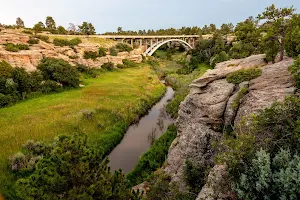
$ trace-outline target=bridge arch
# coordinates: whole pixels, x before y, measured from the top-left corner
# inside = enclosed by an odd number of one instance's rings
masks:
[[[144,53],[144,55],[152,56],[155,51],[157,50],[163,45],[170,42],[178,42],[180,43],[188,49],[193,49],[193,48],[190,44],[183,40],[179,39],[167,39],[169,40],[162,41],[155,44],[154,44],[147,49]]]

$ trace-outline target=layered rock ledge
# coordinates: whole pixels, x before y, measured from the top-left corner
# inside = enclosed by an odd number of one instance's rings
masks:
[[[187,159],[197,164],[201,164],[205,163],[214,166],[213,160],[215,153],[212,146],[212,141],[217,142],[221,139],[223,135],[222,131],[225,123],[233,126],[238,125],[242,117],[249,115],[270,106],[273,102],[282,100],[287,96],[295,92],[294,82],[292,77],[287,68],[295,61],[289,58],[275,64],[266,64],[264,61],[264,55],[255,55],[244,59],[235,60],[219,63],[215,69],[207,71],[203,76],[196,80],[190,85],[191,89],[190,93],[180,105],[179,116],[177,120],[178,132],[177,137],[172,144],[169,150],[167,161],[163,168],[164,172],[171,176],[172,180],[180,183],[181,189],[185,190],[184,177],[184,166]],[[230,194],[216,194],[214,187],[219,184],[222,188],[222,174],[226,174],[223,166],[215,166],[211,173],[216,172],[216,178],[219,182],[210,178],[199,195],[198,199],[223,199]],[[225,77],[230,73],[242,69],[254,68],[252,67],[258,67],[262,69],[262,75],[257,78],[239,85],[235,85],[227,82]],[[240,104],[236,110],[232,110],[232,105],[235,98],[242,87],[248,87],[248,92],[239,102]]]

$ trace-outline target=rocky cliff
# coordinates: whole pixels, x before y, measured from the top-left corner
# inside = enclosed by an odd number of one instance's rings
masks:
[[[8,62],[14,67],[20,67],[24,68],[28,71],[34,71],[42,58],[48,57],[59,58],[67,61],[73,64],[77,63],[86,65],[93,68],[100,68],[102,64],[107,62],[111,62],[115,64],[122,64],[122,60],[125,59],[131,60],[140,63],[142,60],[142,51],[138,49],[133,50],[130,53],[126,52],[121,52],[116,56],[112,56],[108,55],[104,57],[98,58],[94,60],[90,59],[83,59],[84,51],[98,51],[99,47],[99,44],[92,43],[88,42],[84,42],[73,48],[67,47],[60,47],[56,46],[51,43],[40,41],[39,44],[30,45],[29,50],[23,50],[18,52],[14,52],[6,51],[4,44],[8,43],[21,44],[28,44],[29,36],[24,34],[11,31],[0,31],[0,61],[3,60]],[[106,53],[109,54],[109,52]]]
[[[269,106],[274,102],[283,100],[285,96],[292,94],[295,91],[293,78],[288,71],[288,67],[294,62],[289,58],[275,64],[266,64],[264,61],[264,55],[255,55],[244,59],[228,61],[218,64],[215,69],[207,71],[202,77],[196,80],[190,85],[191,89],[190,93],[180,105],[179,116],[177,120],[178,134],[169,150],[167,161],[163,169],[166,173],[172,177],[172,181],[178,182],[183,191],[186,187],[183,180],[185,160],[189,160],[200,165],[204,164],[214,166],[209,176],[206,184],[198,196],[197,200],[220,199],[228,199],[231,195],[228,191],[224,177],[226,174],[226,166],[215,166],[213,160],[215,153],[212,146],[212,141],[219,141],[222,137],[222,131],[224,124],[234,126],[238,129],[238,125],[243,116],[247,116]],[[230,73],[242,69],[252,68],[257,66],[263,70],[261,76],[248,82],[244,82],[239,85],[235,85],[226,81],[226,76]],[[233,109],[233,102],[242,87],[248,88],[248,93],[239,101],[239,105],[237,109]]]

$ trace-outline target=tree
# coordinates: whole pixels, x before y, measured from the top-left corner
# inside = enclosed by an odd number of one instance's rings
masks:
[[[69,29],[68,27],[69,34],[73,35],[76,34],[77,30],[76,26],[72,23],[69,23]]]
[[[21,199],[83,199],[110,200],[119,199],[121,200],[136,199],[131,192],[131,190],[128,186],[125,176],[121,171],[116,171],[113,175],[108,166],[108,160],[104,158],[103,153],[88,144],[86,136],[77,134],[70,136],[58,136],[52,144],[37,143],[33,141],[29,141],[24,146],[27,153],[22,153],[16,154],[12,160],[12,165],[14,169],[20,171],[25,170],[29,175],[18,179],[15,185],[17,196]]]
[[[56,24],[54,20],[51,16],[47,16],[46,18],[46,22],[45,23],[47,28],[50,29],[56,29]]]
[[[300,14],[296,14],[291,18],[289,26],[287,30],[286,37],[285,48],[288,55],[292,57],[298,57],[296,56],[300,55]]]
[[[86,22],[82,22],[84,23],[80,26],[78,26],[79,28],[80,33],[84,34],[85,35],[92,35],[96,33],[95,30],[94,26],[90,23]]]
[[[285,8],[276,8],[274,4],[270,5],[272,6],[267,7],[265,11],[261,14],[258,15],[258,19],[262,20],[266,20],[263,27],[270,37],[276,37],[279,42],[280,50],[280,61],[283,60],[284,52],[284,48],[287,28],[289,27],[289,21],[293,14],[295,10],[293,7]]]
[[[123,31],[122,27],[118,27],[117,32],[119,33],[117,34],[122,34],[123,32]]]
[[[23,28],[24,26],[24,22],[19,16],[16,20],[16,24],[18,28]]]
[[[43,23],[42,22],[38,22],[40,23],[35,24],[33,28],[33,29],[35,33],[35,35],[43,30],[44,30],[45,27]]]
[[[57,29],[57,33],[60,34],[65,35],[69,32],[62,26],[58,26]]]
[[[215,24],[210,24],[210,30],[213,32],[215,32],[217,29]]]
[[[220,32],[224,35],[228,34],[232,32],[233,32],[234,27],[235,26],[231,23],[227,24],[222,24],[221,27]]]

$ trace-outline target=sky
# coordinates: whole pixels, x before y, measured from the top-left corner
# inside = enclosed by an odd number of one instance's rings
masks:
[[[45,22],[46,16],[52,16],[58,25],[62,25],[68,29],[69,23],[80,24],[84,21],[90,22],[95,26],[97,33],[103,33],[109,31],[116,31],[119,26],[126,30],[142,30],[166,28],[179,28],[183,26],[198,26],[202,27],[206,24],[208,25],[213,23],[219,26],[223,23],[231,23],[235,24],[246,19],[250,16],[257,16],[257,14],[262,13],[267,6],[274,4],[278,7],[288,7],[293,5],[297,10],[298,14],[300,11],[300,0],[1,0],[0,24],[15,24],[16,18],[21,17],[25,23],[25,27],[31,27],[39,21]]]

